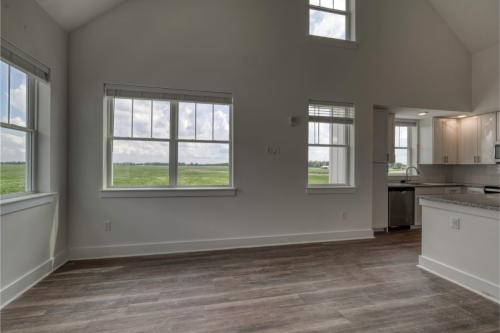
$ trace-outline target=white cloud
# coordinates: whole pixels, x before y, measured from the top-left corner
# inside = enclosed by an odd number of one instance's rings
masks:
[[[1,129],[0,132],[0,160],[3,162],[26,162],[26,138],[25,133],[7,129]]]
[[[313,35],[334,38],[341,39],[345,39],[346,28],[345,24],[345,16],[331,13],[324,12],[316,10],[310,10],[310,34]]]

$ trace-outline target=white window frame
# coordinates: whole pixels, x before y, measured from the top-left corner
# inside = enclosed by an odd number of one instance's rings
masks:
[[[418,163],[418,157],[415,153],[415,149],[418,154],[418,147],[415,146],[418,141],[418,137],[419,133],[418,128],[418,121],[400,121],[396,120],[394,127],[394,136],[396,133],[396,127],[408,127],[407,140],[407,147],[402,146],[398,146],[394,145],[394,154],[398,150],[407,150],[407,155],[408,167],[413,167],[411,166],[417,167]],[[389,177],[395,177],[406,176],[406,172],[391,172],[393,173],[388,172]],[[415,143],[413,139],[414,133],[416,136],[416,141]],[[395,137],[393,139],[395,142]],[[413,157],[416,156],[416,158]]]
[[[7,105],[8,107],[8,123],[0,122],[0,127],[11,130],[22,132],[26,134],[26,167],[25,188],[24,192],[11,193],[0,195],[1,199],[15,198],[32,194],[36,192],[36,153],[37,127],[37,100],[38,96],[37,87],[37,79],[31,73],[3,58],[0,60],[8,65],[8,83],[7,81],[8,97]],[[26,126],[22,126],[10,123],[10,85],[11,67],[13,67],[27,75],[26,100]]]
[[[325,190],[338,190],[347,189],[346,193],[351,193],[350,189],[355,189],[356,185],[355,145],[355,129],[356,125],[355,108],[353,103],[314,101],[310,100],[308,105],[307,148],[308,154],[306,166],[307,184],[308,193],[315,193],[315,190],[321,190],[317,192],[320,193]],[[346,149],[346,159],[345,163],[346,177],[346,183],[309,184],[309,147],[341,147]],[[329,123],[348,124],[352,125],[345,128],[345,144],[329,144],[309,143],[309,122],[322,123]],[[324,117],[313,116],[309,115],[309,111],[313,106],[326,107],[326,108],[331,107],[336,108],[340,107],[352,110],[352,118]],[[331,172],[332,168],[331,166],[328,171]],[[339,193],[338,191],[334,191],[334,193]],[[329,130],[333,131],[333,127]]]
[[[105,122],[105,146],[103,186],[103,197],[150,197],[173,196],[222,196],[234,194],[233,147],[233,101],[222,102],[216,97],[212,98],[201,92],[165,90],[160,88],[156,89],[140,88],[145,90],[132,90],[124,95],[110,96],[105,96],[106,111]],[[169,142],[169,184],[164,186],[134,186],[126,187],[112,185],[113,176],[112,147],[114,140]],[[200,143],[229,144],[229,183],[225,185],[178,186],[177,182],[178,170],[178,145],[185,142],[192,143]],[[115,137],[113,133],[114,127],[114,98],[120,98],[136,100],[165,101],[170,102],[170,134],[169,138]],[[229,140],[204,140],[196,139],[196,124],[195,127],[195,139],[178,139],[178,120],[179,106],[181,102],[202,104],[223,105],[229,106]],[[196,191],[200,193],[193,195],[184,191]],[[168,196],[160,192],[171,192]],[[132,134],[133,132],[133,117],[132,119]]]
[[[306,0],[308,4],[308,10],[307,14],[308,20],[308,35],[312,37],[324,39],[332,41],[345,42],[349,42],[354,45],[357,39],[356,34],[356,28],[355,7],[356,5],[355,0],[346,0],[346,10],[340,10],[321,6],[321,0],[320,0],[320,5],[311,5],[310,0]],[[327,13],[342,15],[346,17],[346,38],[342,39],[325,36],[314,35],[310,33],[310,13],[311,9]]]

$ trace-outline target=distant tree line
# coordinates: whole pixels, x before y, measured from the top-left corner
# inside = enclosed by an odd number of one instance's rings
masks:
[[[7,161],[5,162],[0,162],[1,165],[2,163],[2,165],[6,164],[13,165],[11,164],[18,165],[22,165],[26,164],[26,162],[20,161]]]
[[[167,166],[170,164],[168,163],[155,162],[147,163],[138,163],[126,162],[122,162],[120,163],[113,163],[114,165],[135,166]],[[216,163],[212,164],[202,163],[178,163],[179,166],[229,166],[229,164],[227,163]]]
[[[308,163],[308,167],[312,167],[319,168],[330,165],[329,164],[329,162],[325,161],[309,161]]]

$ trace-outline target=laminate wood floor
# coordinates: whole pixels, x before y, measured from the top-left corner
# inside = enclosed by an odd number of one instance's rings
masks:
[[[416,231],[379,235],[373,240],[355,241],[234,250],[200,253],[70,262],[49,276],[1,312],[1,332],[117,332],[121,333],[142,332],[218,332],[264,332],[268,333],[341,332],[385,333],[420,332],[424,333],[463,332],[488,333],[499,332],[499,306],[473,293],[418,269],[416,265],[420,247],[420,232]]]

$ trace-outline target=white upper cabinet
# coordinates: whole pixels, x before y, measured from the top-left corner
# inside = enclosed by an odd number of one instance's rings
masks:
[[[459,164],[473,164],[477,163],[478,149],[478,131],[479,121],[478,117],[468,117],[460,120],[460,131],[459,154]]]
[[[479,155],[478,163],[483,164],[495,164],[495,154],[494,147],[496,139],[496,113],[490,113],[479,116]]]
[[[419,146],[420,164],[456,164],[458,157],[458,123],[456,119],[436,118],[432,119],[425,119],[420,121],[420,142]]]
[[[495,113],[490,113],[477,116],[460,119],[459,164],[495,164],[494,153],[494,147],[497,133],[496,132],[496,123],[497,121]]]

